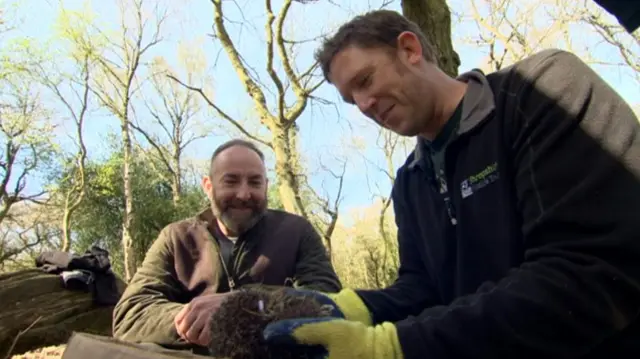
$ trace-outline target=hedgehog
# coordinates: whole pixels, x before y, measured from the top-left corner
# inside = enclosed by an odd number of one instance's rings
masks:
[[[331,315],[331,309],[321,305],[314,298],[291,295],[284,287],[275,289],[258,286],[240,290],[233,295],[226,298],[221,304],[219,309],[212,315],[210,324],[211,338],[209,349],[211,355],[218,358],[239,359],[310,359],[316,357],[319,352],[320,348],[307,346],[290,346],[270,345],[266,343],[263,337],[263,330],[268,324],[279,320],[309,317],[326,317]]]

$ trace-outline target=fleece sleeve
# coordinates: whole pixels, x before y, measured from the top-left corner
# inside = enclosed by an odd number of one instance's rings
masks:
[[[295,286],[325,292],[338,292],[342,287],[339,279],[335,271],[327,251],[320,237],[317,232],[310,223],[306,223],[306,229],[303,233],[298,250],[295,268]]]
[[[505,133],[509,133],[516,196],[521,213],[525,252],[524,262],[499,281],[482,285],[475,293],[459,298],[449,305],[429,308],[417,316],[397,322],[396,326],[405,359],[418,358],[440,359],[449,358],[579,358],[599,344],[627,329],[640,313],[640,154],[640,126],[636,117],[620,96],[579,59],[570,53],[549,49],[513,69],[495,101],[512,101],[512,107],[504,112],[514,115],[505,119]]]
[[[408,218],[412,218],[413,214],[408,213],[404,203],[405,194],[401,185],[403,173],[400,168],[392,192],[392,197],[397,228],[399,259],[400,266],[398,270],[398,276],[395,282],[389,287],[379,290],[357,290],[356,292],[367,306],[371,314],[374,324],[389,321],[397,321],[412,315],[417,315],[421,310],[439,303],[433,287],[431,278],[427,272],[416,247],[417,240],[411,225],[405,222]]]

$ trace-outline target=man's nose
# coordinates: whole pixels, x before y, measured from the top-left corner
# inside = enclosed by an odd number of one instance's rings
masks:
[[[236,194],[236,197],[241,200],[248,200],[251,196],[250,190],[249,189],[247,185],[241,185]]]
[[[354,100],[360,111],[364,114],[370,117],[371,117],[373,108],[375,104],[375,98],[362,93],[357,93],[355,94],[354,95]]]

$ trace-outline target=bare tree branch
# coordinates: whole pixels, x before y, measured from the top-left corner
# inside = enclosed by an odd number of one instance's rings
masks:
[[[246,136],[251,139],[260,143],[272,149],[272,146],[270,142],[252,134],[247,131],[242,125],[221,109],[207,96],[201,88],[196,87],[186,84],[172,75],[166,75],[171,79],[175,81],[186,88],[190,90],[195,91],[204,99],[207,104],[211,107],[224,119],[230,123],[240,131]]]
[[[586,8],[580,17],[580,20],[588,24],[601,36],[604,41],[615,48],[623,60],[625,65],[629,67],[634,73],[636,80],[640,82],[640,55],[635,53],[627,46],[620,41],[619,37],[628,35],[626,31],[621,25],[609,24],[602,19],[601,14],[590,13]],[[636,33],[629,35],[638,47],[640,49],[640,33],[636,32]]]
[[[304,181],[315,201],[323,212],[327,217],[329,218],[323,221],[324,228],[321,228],[321,233],[329,254],[331,257],[332,249],[332,236],[337,224],[339,213],[339,208],[343,198],[343,194],[342,194],[348,161],[343,159],[340,172],[333,171],[327,166],[320,162],[320,168],[325,172],[330,174],[330,176],[338,181],[335,197],[332,203],[329,199],[328,193],[323,197],[318,194],[311,186],[307,180]]]
[[[91,50],[92,60],[96,61],[101,72],[101,76],[95,76],[91,89],[105,109],[109,110],[119,120],[123,154],[123,180],[125,209],[123,216],[122,244],[124,256],[125,277],[128,282],[136,270],[137,264],[132,241],[133,235],[131,231],[134,217],[133,196],[131,173],[131,164],[133,152],[131,125],[135,116],[135,110],[132,105],[132,99],[144,82],[139,80],[138,72],[145,54],[162,41],[161,29],[167,17],[167,12],[161,13],[157,4],[154,8],[155,19],[155,27],[148,31],[149,20],[143,17],[144,0],[121,0],[120,5],[120,23],[119,34],[117,38],[108,35],[99,29],[95,29],[96,35],[84,34],[83,38],[98,37],[108,45],[103,48],[95,48]],[[126,20],[130,14],[133,18],[134,25],[130,26]],[[82,42],[90,44],[90,39]],[[125,4],[132,4],[132,9]]]
[[[276,73],[273,67],[274,53],[274,36],[272,27],[275,20],[276,19],[271,6],[271,0],[265,0],[265,4],[267,13],[267,22],[265,28],[266,35],[267,61],[267,71],[271,78],[277,89],[277,98],[278,104],[277,106],[279,122],[286,122],[284,110],[286,106],[285,101],[285,89],[282,82]],[[286,1],[284,7],[288,7]],[[288,3],[290,7],[290,1]],[[280,15],[278,19],[280,21]]]
[[[24,194],[27,184],[27,177],[34,174],[53,151],[53,146],[50,140],[49,134],[52,128],[46,123],[47,115],[41,107],[38,96],[30,93],[28,85],[17,85],[5,80],[4,88],[8,93],[12,93],[13,101],[7,97],[5,104],[0,105],[0,137],[4,143],[4,147],[0,151],[0,172],[3,176],[0,180],[0,223],[8,216],[12,206],[17,203],[27,201],[36,202],[46,191],[41,191],[31,194]]]
[[[35,320],[26,328],[20,331],[14,338],[7,352],[5,359],[10,359],[12,356],[13,351],[17,343],[21,336],[25,334],[27,332],[38,323],[41,318],[42,320],[42,316],[40,316]]]
[[[240,59],[240,55],[229,35],[224,25],[222,14],[222,0],[211,0],[214,6],[214,25],[216,30],[216,34],[228,56],[233,67],[244,86],[247,93],[252,99],[256,108],[259,112],[261,116],[261,121],[268,126],[273,126],[273,119],[269,111],[263,91],[249,74],[246,68]]]
[[[86,194],[86,171],[87,149],[84,140],[83,129],[89,102],[90,84],[90,60],[88,54],[85,54],[81,67],[82,84],[83,88],[79,111],[75,111],[73,107],[62,93],[56,84],[50,83],[49,86],[57,96],[65,105],[73,117],[76,127],[76,137],[78,144],[78,150],[76,156],[76,162],[73,171],[74,179],[71,187],[67,192],[65,198],[62,225],[63,230],[62,251],[69,251],[71,244],[71,219],[73,214],[80,206]]]
[[[149,100],[145,100],[145,104],[155,123],[163,129],[168,142],[165,146],[160,139],[152,135],[150,131],[135,123],[131,124],[132,128],[142,135],[155,151],[156,156],[162,164],[163,169],[158,170],[154,161],[149,161],[155,170],[166,180],[171,183],[173,202],[176,206],[181,198],[182,190],[182,159],[184,149],[195,140],[206,137],[206,134],[199,135],[187,134],[190,125],[200,110],[198,103],[195,98],[195,92],[175,81],[175,76],[171,75],[169,69],[154,74],[151,80],[155,94],[159,97],[163,107],[159,111]],[[187,77],[190,79],[194,76],[192,71],[188,69]]]

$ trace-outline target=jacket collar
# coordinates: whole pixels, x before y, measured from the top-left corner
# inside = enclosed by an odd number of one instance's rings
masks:
[[[495,108],[495,101],[493,92],[484,74],[480,70],[476,69],[462,74],[456,78],[467,83],[468,87],[463,99],[462,117],[457,131],[457,135],[461,135],[468,132],[484,121],[487,117]],[[425,148],[421,137],[418,137],[416,145],[413,152],[414,156],[413,160],[409,163],[408,168],[413,169],[421,162],[424,155]]]
[[[208,205],[207,208],[203,210],[199,213],[196,216],[197,220],[204,222],[208,224],[212,224],[216,222],[216,219],[211,208]]]

